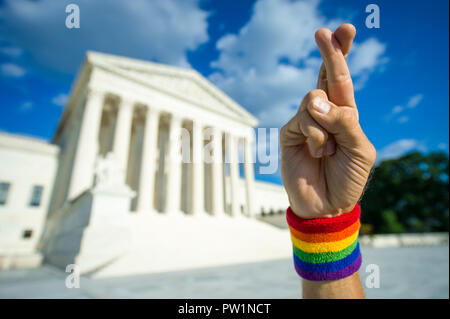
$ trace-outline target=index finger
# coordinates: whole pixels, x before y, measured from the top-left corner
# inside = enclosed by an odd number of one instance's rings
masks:
[[[353,85],[350,73],[343,53],[339,42],[330,30],[325,28],[317,30],[315,37],[318,47],[324,61],[327,75],[327,80],[329,100],[338,105],[356,107],[354,96]]]

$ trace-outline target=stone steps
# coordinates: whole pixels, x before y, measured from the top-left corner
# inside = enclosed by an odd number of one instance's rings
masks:
[[[173,271],[263,261],[291,257],[292,251],[290,239],[288,232],[276,228],[260,221],[243,217],[232,217],[224,216],[220,217],[200,216],[145,214],[130,216],[127,225],[132,233],[131,245],[127,253],[108,265],[90,274],[93,277],[105,277]]]

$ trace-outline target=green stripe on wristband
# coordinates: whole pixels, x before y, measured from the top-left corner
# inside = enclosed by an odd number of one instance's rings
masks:
[[[356,239],[351,245],[342,250],[335,252],[311,253],[305,252],[299,249],[293,245],[293,249],[296,256],[300,259],[305,262],[312,263],[322,263],[336,261],[342,259],[351,254],[358,244]]]

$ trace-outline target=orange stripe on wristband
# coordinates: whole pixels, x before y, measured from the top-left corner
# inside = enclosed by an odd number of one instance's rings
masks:
[[[303,233],[297,230],[290,226],[289,227],[292,235],[296,238],[302,241],[315,243],[339,241],[346,238],[350,236],[360,229],[360,222],[358,219],[356,222],[343,230],[338,232],[330,233]]]

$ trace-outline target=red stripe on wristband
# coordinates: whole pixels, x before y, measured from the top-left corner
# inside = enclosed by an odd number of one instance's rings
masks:
[[[361,211],[360,207],[357,203],[353,210],[349,212],[335,217],[329,218],[304,219],[294,214],[290,207],[287,210],[286,216],[288,225],[300,232],[312,234],[317,233],[329,233],[338,232],[343,230],[353,224],[359,219]]]

